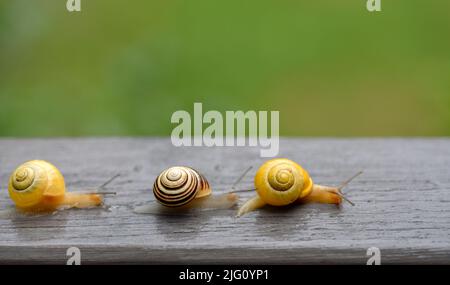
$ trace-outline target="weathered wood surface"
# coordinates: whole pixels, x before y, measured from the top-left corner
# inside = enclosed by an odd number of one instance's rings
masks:
[[[107,189],[118,192],[116,196],[107,198],[105,207],[100,209],[63,211],[52,215],[32,217],[16,214],[0,217],[0,263],[43,263],[66,264],[66,248],[77,246],[82,250],[82,264],[129,263],[230,263],[237,264],[260,263],[328,264],[341,263],[366,264],[366,249],[377,246],[381,251],[381,263],[413,264],[432,263],[450,264],[450,139],[281,139],[280,157],[289,157],[308,169],[316,183],[336,185],[359,170],[365,171],[345,190],[357,206],[344,205],[341,209],[328,205],[308,205],[286,208],[266,208],[239,218],[234,217],[236,209],[190,213],[179,215],[140,215],[133,212],[135,206],[154,199],[150,190],[155,176],[163,169],[172,165],[190,165],[205,174],[217,193],[227,191],[239,175],[249,166],[255,166],[241,183],[238,188],[252,187],[252,179],[257,168],[263,161],[257,148],[197,148],[174,148],[167,138],[141,139],[109,139],[38,139],[26,140],[0,139],[0,210],[14,209],[6,191],[9,174],[22,162],[32,159],[45,159],[57,165],[65,176],[68,188],[80,188],[97,186],[118,172],[122,175]],[[242,193],[243,202],[254,193]]]

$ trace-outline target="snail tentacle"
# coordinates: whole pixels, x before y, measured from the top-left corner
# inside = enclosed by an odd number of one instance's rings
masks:
[[[242,215],[267,204],[275,206],[283,206],[295,203],[310,203],[314,202],[318,203],[337,204],[341,204],[342,200],[346,200],[352,205],[354,205],[341,191],[350,181],[363,172],[359,172],[338,187],[332,187],[314,184],[311,178],[306,170],[296,163],[288,159],[273,159],[264,163],[258,170],[255,176],[255,189],[258,194],[258,196],[251,199],[244,204],[239,210],[237,216]]]
[[[157,202],[167,208],[177,208],[177,210],[200,209],[200,210],[211,209],[225,209],[234,206],[237,202],[238,196],[234,193],[228,193],[216,196],[211,196],[212,190],[209,183],[205,177],[197,171],[189,167],[175,166],[165,170],[157,177],[153,187],[153,192]],[[158,213],[171,211],[152,204],[136,207],[135,212],[142,213]]]
[[[301,203],[307,203],[312,202],[334,204],[341,204],[343,199],[353,206],[356,205],[342,193],[342,189],[350,183],[354,179],[364,172],[360,171],[354,175],[350,178],[345,181],[338,187],[332,187],[314,184],[312,192],[307,196],[299,199],[298,202]]]
[[[205,177],[197,171],[189,167],[179,166],[175,166],[165,170],[158,175],[153,185],[153,191],[156,201],[135,208],[134,212],[141,214],[152,214],[179,213],[180,211],[193,210],[227,209],[232,207],[237,203],[238,197],[236,193],[227,193],[220,195],[211,196],[212,190],[209,183]]]
[[[18,210],[29,213],[54,212],[54,211],[69,208],[86,208],[98,206],[103,203],[103,196],[99,193],[72,193],[66,192],[66,188],[64,178],[60,171],[52,164],[46,161],[40,160],[32,160],[21,165],[14,171],[9,180],[8,191]],[[102,189],[114,179],[118,176],[114,176],[98,189]]]
[[[338,189],[334,187],[325,186],[316,184],[314,184],[312,190],[310,194],[297,200],[298,203],[312,203],[337,204],[341,204],[342,202],[342,197],[340,194]]]

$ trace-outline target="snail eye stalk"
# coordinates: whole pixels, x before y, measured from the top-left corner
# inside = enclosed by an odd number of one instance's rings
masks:
[[[229,193],[218,195],[212,195],[212,189],[207,179],[197,171],[189,167],[181,166],[174,166],[165,170],[158,175],[153,185],[153,192],[156,202],[152,202],[135,208],[135,212],[141,214],[181,213],[190,210],[200,210],[227,209],[232,207],[237,203],[238,197],[235,193]]]
[[[103,194],[109,194],[112,192],[101,192],[102,187],[96,189],[95,193],[81,193],[67,192],[64,178],[60,171],[52,164],[46,161],[40,160],[33,160],[20,165],[12,174],[9,181],[8,190],[11,198],[19,210],[32,213],[37,212],[52,212],[56,210],[61,210],[71,208],[89,208],[99,206],[103,204]],[[106,186],[116,178],[108,180]]]
[[[351,201],[342,193],[342,189],[350,183],[353,179],[362,174],[362,171],[357,173],[338,187],[333,187],[314,184],[308,172],[295,162],[287,159],[274,159],[266,162],[259,168],[255,176],[255,189],[258,195],[252,198],[242,205],[238,211],[237,216],[241,216],[262,207],[267,204],[274,206],[282,206],[297,203],[312,203],[341,204],[343,199],[352,205],[356,205]],[[248,190],[239,190],[235,192],[244,191],[250,191]]]

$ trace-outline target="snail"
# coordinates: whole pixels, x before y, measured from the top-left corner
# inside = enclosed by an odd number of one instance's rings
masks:
[[[343,199],[354,205],[342,194],[341,189],[362,172],[360,172],[344,183],[339,187],[333,187],[314,184],[307,171],[298,164],[288,159],[273,159],[264,163],[258,170],[254,178],[255,189],[258,195],[252,198],[242,205],[237,214],[238,217],[262,207],[267,204],[275,206],[283,206],[295,203],[310,203],[314,202],[332,204],[341,204]]]
[[[103,203],[103,196],[100,194],[113,194],[111,193],[75,193],[67,192],[63,175],[55,166],[48,162],[41,160],[32,160],[21,165],[11,174],[9,181],[8,190],[10,197],[16,205],[16,208],[25,212],[46,212],[70,208],[87,208],[99,206]],[[100,187],[104,187],[106,183]]]
[[[157,213],[174,211],[178,210],[195,209],[224,209],[232,207],[237,203],[238,197],[235,193],[228,193],[220,195],[211,195],[212,191],[209,183],[205,177],[197,171],[192,168],[183,166],[174,166],[162,171],[157,177],[153,185],[153,193],[156,199],[157,203],[152,203],[137,207],[134,212],[141,213]]]

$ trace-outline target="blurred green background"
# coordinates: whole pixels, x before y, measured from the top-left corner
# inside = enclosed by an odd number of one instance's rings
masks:
[[[370,13],[365,9],[366,1],[292,0],[221,0],[148,1],[82,0],[82,13],[70,13],[65,10],[66,0],[0,0],[0,136],[65,136],[170,135],[173,126],[169,121],[173,112],[180,109],[193,111],[193,102],[203,102],[203,110],[280,110],[280,135],[292,136],[450,136],[450,1],[383,0],[381,13]]]

